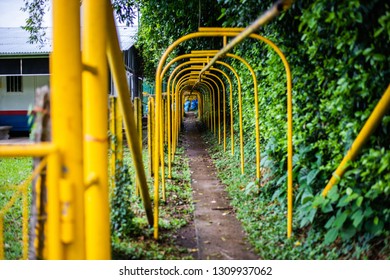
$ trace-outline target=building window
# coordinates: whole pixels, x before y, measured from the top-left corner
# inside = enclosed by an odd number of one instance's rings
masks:
[[[22,76],[8,76],[5,78],[7,78],[6,82],[7,86],[7,92],[22,92]]]

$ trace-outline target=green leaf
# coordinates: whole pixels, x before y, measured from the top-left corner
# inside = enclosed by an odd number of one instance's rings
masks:
[[[326,230],[327,229],[331,228],[334,222],[335,218],[335,216],[332,216],[325,225]]]
[[[374,60],[379,61],[384,61],[386,58],[387,57],[381,54],[374,54],[373,57]]]
[[[356,204],[359,208],[362,204],[363,200],[363,196],[359,196],[356,201]]]
[[[339,231],[338,229],[334,228],[331,229],[326,233],[324,242],[326,243],[324,244],[330,244],[334,242],[338,235]]]
[[[338,186],[334,186],[328,193],[327,196],[331,201],[332,203],[337,201],[338,200],[340,196],[338,192]]]
[[[360,225],[364,217],[363,212],[360,208],[359,210],[354,213],[351,217],[351,218],[353,222],[353,226],[356,228]]]
[[[336,216],[336,218],[334,222],[334,227],[338,229],[340,229],[343,225],[346,220],[348,215],[347,216],[347,211],[345,211],[340,214]]]
[[[321,208],[321,211],[324,213],[328,213],[333,211],[333,208],[331,204],[329,203],[325,203],[327,204],[323,204]]]
[[[339,201],[337,205],[337,207],[343,207],[349,204],[349,199],[347,195],[344,195]]]
[[[303,194],[302,195],[301,200],[301,204],[303,205],[307,203],[308,202],[313,200],[313,194],[306,190],[305,190]]]
[[[352,227],[354,226],[349,226],[348,228],[341,231],[340,233],[341,237],[344,241],[349,239],[353,237],[356,233],[356,228]]]
[[[310,185],[315,178],[319,172],[319,170],[313,170],[309,172],[307,176],[307,185]]]
[[[326,203],[327,201],[327,199],[321,195],[319,195],[315,197],[313,203],[313,207],[317,207],[322,205]]]

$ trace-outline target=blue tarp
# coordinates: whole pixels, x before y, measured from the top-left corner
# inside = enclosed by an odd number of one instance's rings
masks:
[[[184,109],[186,113],[187,112],[189,111],[191,102],[188,100],[187,100],[184,105]]]
[[[198,100],[196,99],[191,102],[190,110],[192,110],[193,111],[198,109]]]

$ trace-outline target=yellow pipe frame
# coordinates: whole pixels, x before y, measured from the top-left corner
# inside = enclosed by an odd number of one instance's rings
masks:
[[[152,178],[153,175],[153,138],[154,118],[154,98],[150,96],[149,95],[148,102],[148,144],[149,164],[149,173]]]
[[[138,139],[141,151],[142,151],[142,103],[140,98],[139,97],[135,97],[133,101],[134,109],[134,115],[136,127],[138,134]],[[139,187],[137,175],[136,176],[135,183],[136,181],[135,187],[136,185],[135,193],[138,197],[139,195]]]
[[[326,197],[328,193],[335,184],[337,184],[340,179],[344,174],[347,168],[348,168],[347,163],[350,161],[354,160],[379,123],[389,108],[390,106],[390,84],[386,90],[382,97],[379,101],[368,119],[352,144],[351,148],[350,148],[340,164],[333,174],[331,178],[322,192],[322,196]]]
[[[42,142],[38,144],[13,145],[15,144],[1,145],[0,153],[0,157],[43,157],[49,155],[49,154],[54,152],[58,152],[56,146],[54,145],[55,144]]]
[[[48,259],[82,259],[86,258],[84,216],[84,191],[82,126],[79,122],[82,118],[82,87],[81,78],[82,68],[80,47],[81,43],[80,34],[80,1],[76,0],[69,1],[53,0],[53,50],[51,58],[51,107],[52,137],[54,145],[58,147],[60,155],[57,157],[53,155],[51,162],[56,162],[55,168],[48,167],[49,172],[48,197],[56,200],[48,201],[48,228],[52,230],[48,238]],[[72,213],[76,208],[79,214],[72,217],[66,216],[72,222],[65,227],[71,226],[70,231],[71,236],[65,236],[64,227],[64,219],[67,214]],[[63,186],[67,185],[71,200],[61,199],[60,182],[67,182]],[[52,169],[59,177],[49,173]],[[55,236],[55,232],[60,233]]]
[[[94,182],[85,190],[85,199],[86,259],[111,259],[110,236],[110,225],[108,191],[108,178],[107,169],[108,163],[107,152],[108,148],[107,129],[107,110],[108,96],[107,92],[108,84],[108,76],[106,55],[107,33],[101,30],[106,30],[107,12],[108,5],[106,0],[83,0],[84,13],[83,52],[83,61],[84,67],[83,76],[83,102],[84,152],[84,173],[85,178],[95,178]]]
[[[160,115],[159,106],[161,95],[161,87],[162,79],[160,75],[162,72],[164,63],[173,49],[181,43],[188,40],[199,37],[236,37],[234,36],[241,37],[239,40],[233,39],[224,49],[217,53],[217,54],[201,72],[199,79],[202,73],[208,70],[221,55],[226,53],[237,43],[247,37],[258,39],[270,45],[278,54],[280,56],[285,67],[287,78],[287,107],[288,129],[287,135],[288,147],[288,156],[287,163],[288,167],[287,174],[287,202],[288,206],[287,217],[287,237],[290,238],[292,231],[292,154],[292,108],[291,73],[287,62],[283,54],[275,44],[269,40],[257,34],[251,34],[254,32],[253,25],[245,29],[237,28],[230,28],[226,29],[222,28],[201,28],[199,32],[191,33],[184,36],[178,39],[166,49],[159,62],[156,73],[156,95],[157,105],[156,116]],[[270,12],[274,17],[278,14],[280,10],[274,8],[277,6],[273,6],[266,14]],[[266,18],[260,17],[262,20],[256,20],[256,25],[259,26],[265,23],[264,19],[271,19],[267,16]],[[154,183],[158,185],[158,180]],[[283,6],[280,2],[279,7]],[[240,35],[236,34],[241,31]],[[219,55],[217,59],[213,59],[218,56]],[[236,42],[233,45],[232,42]]]

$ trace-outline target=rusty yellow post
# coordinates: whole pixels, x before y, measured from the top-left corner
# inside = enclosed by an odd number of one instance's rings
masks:
[[[54,179],[52,174],[48,174],[51,178],[48,188],[48,197],[58,200],[48,202],[48,210],[50,214],[48,218],[48,227],[53,230],[48,237],[48,259],[85,259],[84,204],[82,125],[79,123],[82,118],[81,78],[80,25],[80,0],[65,1],[53,0],[53,48],[51,66],[51,110],[53,143],[57,146],[61,155],[58,159],[61,172],[58,177]],[[57,203],[60,198],[58,186],[61,181],[67,182],[68,191],[71,195],[71,200],[61,199],[61,207]],[[66,224],[64,220],[58,221],[62,212],[62,219],[66,216],[70,221]],[[52,168],[49,163],[49,168],[56,173],[56,167]],[[79,214],[72,217],[68,215],[75,212]]]
[[[84,140],[85,179],[87,187],[85,194],[85,224],[86,232],[85,236],[86,244],[86,259],[111,259],[110,233],[109,202],[107,172],[108,161],[107,154],[108,147],[107,130],[108,76],[106,54],[106,49],[107,39],[106,35],[107,13],[106,9],[107,5],[106,0],[83,0],[84,9],[83,56],[84,71],[83,72],[83,110]]]
[[[340,164],[333,174],[331,178],[322,192],[322,196],[326,196],[329,191],[340,179],[344,174],[347,168],[348,161],[354,160],[362,148],[365,143],[368,139],[379,123],[389,108],[390,106],[390,85],[389,85],[368,119],[352,144],[351,148],[350,148]]]

